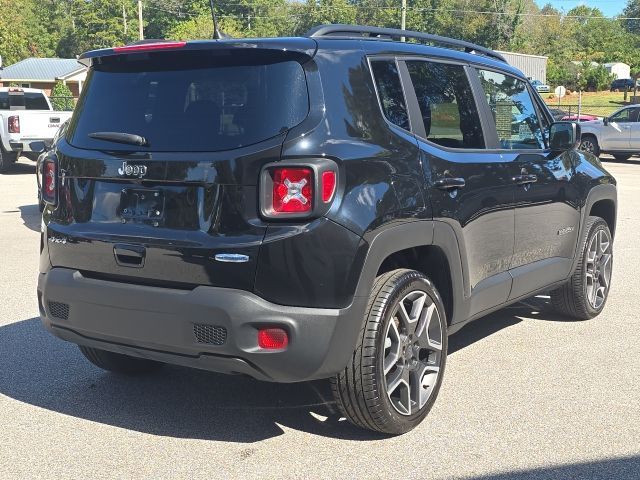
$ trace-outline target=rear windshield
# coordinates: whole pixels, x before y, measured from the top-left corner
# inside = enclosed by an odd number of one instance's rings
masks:
[[[159,151],[215,151],[231,149],[256,143],[275,136],[300,123],[308,114],[309,102],[306,81],[302,66],[297,61],[281,61],[271,63],[224,59],[201,55],[147,55],[138,60],[122,56],[117,60],[93,67],[69,130],[68,141],[79,148],[110,150],[132,150],[131,146],[88,137],[91,132],[122,132],[143,136],[150,146],[136,149]]]
[[[23,93],[25,92],[16,93],[0,92],[0,110],[9,110],[13,109],[18,110],[49,110],[49,106],[44,95],[42,93],[32,92]]]

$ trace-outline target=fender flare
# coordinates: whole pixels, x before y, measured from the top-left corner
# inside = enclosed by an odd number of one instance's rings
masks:
[[[368,251],[359,278],[355,295],[361,297],[369,297],[377,273],[384,260],[389,256],[397,252],[411,248],[429,246],[438,246],[444,253],[449,264],[453,299],[453,313],[450,323],[458,321],[465,316],[466,296],[462,293],[466,292],[459,246],[457,238],[452,227],[446,223],[432,220],[417,220],[393,226],[365,237],[369,245]]]
[[[614,224],[617,220],[617,187],[612,183],[603,183],[593,187],[589,192],[581,212],[579,233],[577,239],[572,267],[569,276],[572,275],[575,270],[580,259],[580,252],[577,251],[580,247],[582,238],[585,234],[585,227],[587,218],[592,208],[598,201],[605,200],[609,200],[613,202],[614,206],[614,215],[615,213]],[[615,230],[611,232],[615,239]]]

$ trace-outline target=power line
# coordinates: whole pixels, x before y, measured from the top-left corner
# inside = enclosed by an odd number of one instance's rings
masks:
[[[468,14],[544,18],[551,18],[556,17],[562,19],[592,20],[640,20],[640,17],[629,17],[617,16],[613,17],[593,15],[575,15],[520,12],[490,11],[459,9],[450,9],[419,7],[413,7],[407,6],[406,11],[423,12],[435,12],[461,14]],[[318,5],[311,7],[314,10],[335,10],[354,9],[366,10],[370,9],[389,10],[401,10],[401,6],[393,6],[377,5],[343,5],[339,6],[327,5]],[[196,14],[188,12],[170,10],[152,5],[148,5],[146,8],[173,14],[178,16],[201,17],[205,17],[205,14]],[[281,18],[289,16],[294,17],[307,15],[301,12],[284,15],[251,15],[252,18]],[[302,10],[306,8],[306,5],[278,5],[271,7],[276,10],[281,9],[289,9]],[[232,6],[248,8],[266,8],[262,5],[245,3],[246,4],[227,4],[224,6]],[[218,16],[221,18],[243,18],[247,15],[239,14],[227,14]]]

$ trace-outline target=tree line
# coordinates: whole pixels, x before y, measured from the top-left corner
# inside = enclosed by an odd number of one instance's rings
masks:
[[[590,63],[623,62],[631,65],[633,72],[640,72],[640,0],[628,0],[620,18],[606,18],[598,8],[579,6],[563,13],[550,5],[539,8],[533,0],[407,0],[406,28],[467,40],[496,49],[548,56],[548,81],[553,84],[564,84],[571,88],[601,88],[606,82],[602,70],[592,67]],[[138,39],[137,0],[0,0],[0,52],[6,66],[29,56],[72,58],[87,50],[125,44]],[[216,9],[222,31],[234,37],[291,36],[302,34],[312,26],[324,23],[342,23],[400,27],[401,0],[217,0]],[[211,37],[212,23],[208,0],[143,0],[143,25],[146,38],[198,39]]]

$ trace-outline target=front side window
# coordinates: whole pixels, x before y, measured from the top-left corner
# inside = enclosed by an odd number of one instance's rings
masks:
[[[408,115],[403,92],[397,67],[395,61],[391,60],[373,60],[371,65],[380,102],[385,117],[392,123],[404,129],[409,130],[410,126]]]
[[[500,144],[500,148],[513,150],[528,149],[544,149],[543,133],[534,104],[525,82],[514,77],[491,71],[479,70],[478,74],[493,116]]]
[[[610,118],[610,122],[620,123],[624,123],[633,122],[637,121],[638,114],[638,110],[636,109],[627,108],[613,114]]]
[[[414,87],[425,129],[426,139],[441,146],[456,148],[469,148],[480,149],[485,147],[481,124],[471,88],[463,66],[457,65],[442,64],[424,61],[405,61]]]

